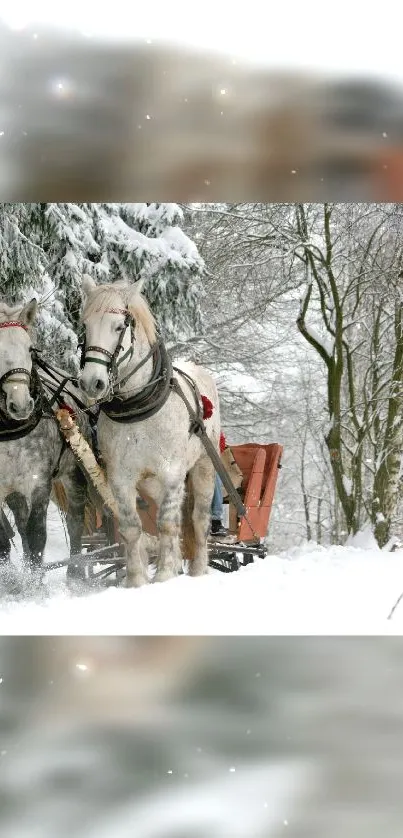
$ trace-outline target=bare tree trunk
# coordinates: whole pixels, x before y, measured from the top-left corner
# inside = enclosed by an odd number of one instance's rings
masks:
[[[321,516],[322,498],[318,498],[317,503],[316,527],[316,539],[318,544],[322,544],[322,525]]]
[[[396,341],[390,392],[388,403],[388,413],[383,446],[374,481],[373,497],[371,514],[375,537],[381,548],[389,541],[392,517],[396,509],[399,493],[401,455],[403,448],[403,304],[399,302],[395,307],[395,337]]]
[[[306,486],[305,479],[305,463],[306,441],[306,437],[307,435],[305,430],[305,433],[302,445],[300,477],[301,481],[301,488],[303,499],[307,538],[308,541],[312,540],[312,531],[310,517],[310,507],[309,498]]]
[[[321,266],[326,278],[319,272],[311,251],[307,246],[305,252],[307,276],[311,273],[318,288],[324,324],[333,342],[332,349],[327,348],[307,325],[305,320],[312,294],[312,280],[308,281],[307,290],[303,299],[297,323],[299,330],[308,343],[313,346],[326,364],[327,370],[327,406],[330,419],[330,428],[325,438],[330,457],[330,462],[336,487],[349,532],[355,533],[358,528],[355,502],[353,494],[346,491],[344,479],[345,475],[342,454],[341,416],[342,412],[342,389],[344,366],[344,323],[342,303],[332,265],[332,256],[333,248],[330,225],[332,210],[328,204],[324,204],[324,232],[326,245]],[[298,205],[297,223],[302,241],[308,241],[305,210],[303,205]],[[329,299],[331,300],[332,314],[331,319],[329,313]]]

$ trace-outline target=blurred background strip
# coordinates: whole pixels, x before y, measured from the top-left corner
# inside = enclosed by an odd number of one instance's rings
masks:
[[[0,639],[0,835],[7,838],[213,838],[401,838],[403,811],[401,784],[403,767],[402,638],[247,637],[241,638],[12,637]]]
[[[154,15],[115,2],[109,12],[91,3],[69,5],[69,29],[59,8],[45,3],[25,4],[19,1],[0,13],[0,196],[2,200],[91,201],[115,200],[244,201],[401,201],[403,196],[403,72],[394,54],[396,37],[391,17],[388,26],[388,49],[370,51],[375,41],[375,24],[371,17],[365,39],[359,37],[359,20],[353,10],[343,31],[339,11],[327,35],[320,19],[311,25],[307,6],[303,13],[284,2],[282,12],[252,0],[247,17],[226,3],[206,4],[196,17],[180,2],[174,2]],[[379,44],[387,17],[387,2],[379,23]]]

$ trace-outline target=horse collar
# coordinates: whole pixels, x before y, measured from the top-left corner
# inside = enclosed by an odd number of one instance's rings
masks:
[[[152,357],[153,361],[153,369],[150,381],[143,387],[141,391],[130,397],[119,397],[115,395],[112,399],[101,403],[100,408],[109,418],[116,422],[127,423],[139,422],[150,417],[159,411],[168,398],[171,391],[172,364],[163,342],[160,338],[155,345],[151,347],[149,352],[129,375],[131,375]]]

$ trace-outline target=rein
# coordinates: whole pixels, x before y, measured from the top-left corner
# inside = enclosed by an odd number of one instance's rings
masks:
[[[44,384],[46,388],[52,391],[52,397],[48,401],[51,408],[56,401],[60,407],[65,403],[61,397],[63,393],[66,393],[77,405],[82,412],[87,412],[91,409],[83,403],[75,393],[74,394],[69,391],[65,385],[69,382],[73,382],[77,379],[71,376],[63,376],[61,381],[59,384],[59,379],[55,373],[55,368],[48,362],[43,360],[40,356],[38,350],[34,350],[34,361],[36,365],[51,377],[57,386],[58,387],[53,387],[53,383],[46,381]],[[62,374],[59,370],[59,376]]]
[[[204,422],[201,415],[200,404],[200,395],[196,384],[190,376],[177,368],[174,368],[176,372],[183,376],[192,387],[196,395],[197,399],[198,408],[195,412],[175,377],[172,379],[171,388],[183,401],[188,411],[189,416],[191,420],[190,433],[194,433],[201,441],[214,467],[226,489],[239,515],[245,519],[249,525],[254,536],[258,537],[248,519],[245,507],[227,472],[215,447],[208,436]]]

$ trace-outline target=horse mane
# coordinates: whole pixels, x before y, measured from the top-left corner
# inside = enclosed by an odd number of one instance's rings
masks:
[[[106,312],[108,309],[117,307],[123,301],[125,306],[135,319],[143,328],[149,342],[151,344],[155,343],[157,335],[156,330],[156,322],[146,300],[137,289],[135,285],[133,285],[123,280],[97,286],[87,299],[83,310],[82,319],[84,323],[91,315],[101,312]]]

